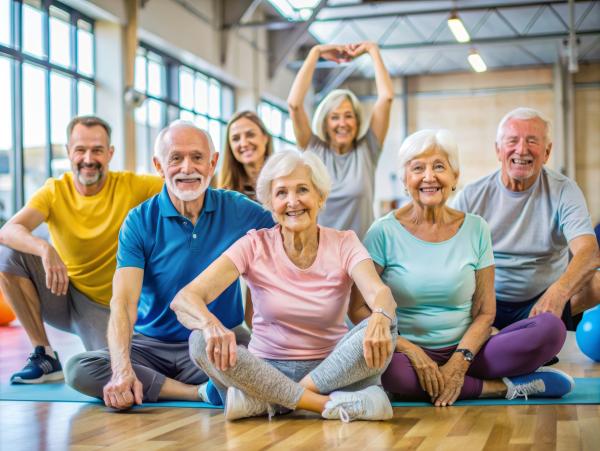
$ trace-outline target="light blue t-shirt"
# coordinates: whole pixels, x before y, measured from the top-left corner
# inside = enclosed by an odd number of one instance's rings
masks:
[[[489,224],[492,234],[494,256],[496,265],[495,286],[497,300],[505,302],[521,302],[529,300],[541,294],[565,272],[568,264],[568,242],[581,235],[594,235],[590,217],[583,194],[574,181],[550,169],[543,168],[536,182],[526,191],[514,192],[506,188],[502,182],[500,170],[467,185],[452,201],[452,206],[458,210],[482,216]]]
[[[144,335],[168,342],[179,342],[187,340],[191,332],[180,323],[169,306],[177,292],[190,282],[234,243],[252,229],[270,228],[275,224],[270,213],[244,195],[232,191],[207,189],[201,213],[195,225],[177,211],[170,199],[165,185],[162,192],[130,211],[120,230],[117,257],[117,268],[134,267],[144,269],[143,283],[138,308],[138,315],[134,330]],[[239,283],[237,279],[207,307],[227,328],[233,328],[243,322],[243,311]]]
[[[367,233],[364,243],[375,263],[384,268],[381,277],[384,283],[390,287],[397,305],[398,332],[404,338],[420,346],[435,349],[454,345],[458,343],[472,322],[471,309],[473,295],[475,291],[475,271],[494,265],[490,232],[486,222],[479,216],[466,214],[464,221],[456,234],[448,240],[436,243],[424,241],[414,236],[403,227],[392,212],[375,221]]]

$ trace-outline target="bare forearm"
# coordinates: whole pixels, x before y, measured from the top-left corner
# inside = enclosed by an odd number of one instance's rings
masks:
[[[478,352],[485,342],[489,339],[494,318],[492,314],[481,313],[475,318],[473,322],[467,330],[457,346],[459,348],[465,348],[469,350],[474,354]]]
[[[108,326],[108,344],[111,360],[111,366],[113,374],[125,372],[132,370],[130,356],[131,339],[133,331],[133,323],[125,307],[114,302],[111,302],[111,313]]]
[[[206,303],[201,296],[190,293],[187,289],[181,289],[169,306],[175,313],[179,322],[187,328],[191,330],[202,330],[219,320],[208,310]]]
[[[304,101],[307,93],[310,88],[312,79],[320,54],[320,49],[318,45],[312,48],[306,58],[292,85],[287,101],[290,109],[298,109],[303,108]]]
[[[365,300],[371,310],[372,311],[378,308],[382,309],[389,315],[393,318],[395,315],[395,311],[396,305],[389,287],[383,284],[381,284],[372,296],[368,296],[370,299]]]
[[[392,81],[383,61],[379,48],[375,44],[369,49],[369,54],[373,60],[375,72],[375,80],[376,84],[378,101],[392,102],[394,96],[393,85]]]
[[[573,256],[565,272],[555,283],[551,285],[551,288],[557,290],[565,301],[569,299],[577,293],[591,280],[600,264],[600,257],[597,248],[591,248],[589,249],[583,249]]]
[[[48,242],[40,238],[33,236],[30,230],[21,224],[7,223],[0,231],[0,244],[4,245],[21,252],[39,256],[43,255],[47,248],[51,246]]]

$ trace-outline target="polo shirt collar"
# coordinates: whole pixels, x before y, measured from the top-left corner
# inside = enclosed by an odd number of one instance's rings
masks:
[[[161,215],[164,217],[179,217],[181,215],[174,206],[169,196],[166,184],[165,183],[158,197],[158,201]],[[216,207],[215,193],[213,189],[209,187],[204,194],[205,196],[202,212],[206,212],[206,213],[214,211]]]

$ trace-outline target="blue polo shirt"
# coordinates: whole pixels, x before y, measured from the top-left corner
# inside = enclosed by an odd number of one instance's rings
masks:
[[[274,224],[271,214],[245,196],[236,192],[210,188],[206,191],[203,208],[195,226],[177,211],[171,201],[165,186],[161,192],[130,211],[120,230],[117,257],[117,268],[136,267],[144,270],[143,284],[138,307],[138,318],[133,330],[144,335],[170,342],[186,341],[191,332],[179,323],[174,312],[168,306],[179,290],[190,282],[250,229],[271,228]],[[243,309],[239,281],[235,281],[207,308],[229,329],[243,322]]]

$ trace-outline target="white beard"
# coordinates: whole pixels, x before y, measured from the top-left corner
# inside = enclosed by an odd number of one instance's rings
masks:
[[[182,190],[177,187],[175,181],[180,178],[185,178],[176,176],[172,179],[165,177],[165,182],[169,191],[173,193],[179,200],[186,202],[194,201],[195,200],[202,196],[207,189],[210,183],[210,178],[206,178],[201,175],[201,186],[194,190]]]

